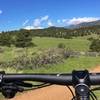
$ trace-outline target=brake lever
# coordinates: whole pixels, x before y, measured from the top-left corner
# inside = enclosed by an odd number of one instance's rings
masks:
[[[24,90],[25,89],[21,87],[16,85],[17,84],[12,83],[8,83],[4,85],[3,85],[1,89],[1,91],[4,97],[9,99],[14,97],[17,92],[23,92]]]

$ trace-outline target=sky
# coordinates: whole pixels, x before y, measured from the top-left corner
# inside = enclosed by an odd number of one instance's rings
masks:
[[[78,24],[82,22],[88,22],[95,21],[100,19],[100,0],[0,0],[0,32],[3,31],[7,31],[19,29],[23,28],[26,29],[39,29],[52,26],[59,26],[57,27],[67,26],[73,24]]]

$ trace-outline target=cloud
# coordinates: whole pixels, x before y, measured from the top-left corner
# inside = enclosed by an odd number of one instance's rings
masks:
[[[0,10],[0,14],[4,13],[2,12],[4,11]]]
[[[28,24],[28,21],[26,21],[23,23],[24,27],[24,29],[30,30],[33,29],[41,29],[42,28],[41,25],[41,19],[38,18],[33,20],[33,24],[26,26],[25,26],[27,22]]]
[[[33,26],[36,27],[41,27],[42,22],[44,22],[48,21],[49,16],[47,15],[45,16],[44,16],[40,18],[36,18],[33,22]]]
[[[39,18],[34,19],[32,24],[27,26],[26,25],[29,21],[30,20],[25,20],[24,24],[23,22],[24,29],[30,30],[33,29],[44,29],[42,28],[46,27],[46,25],[50,27],[51,26],[53,26],[53,23],[49,20],[49,16],[48,15],[44,15],[46,16],[43,16]]]
[[[52,26],[54,26],[52,22],[50,21],[47,22],[47,23],[49,27]]]
[[[34,27],[32,26],[25,26],[24,29],[29,30],[34,29]]]
[[[62,23],[66,23],[68,20],[69,19],[62,19]]]
[[[83,18],[79,17],[80,18],[73,18],[68,21],[69,20],[64,21],[69,25],[73,24],[74,25],[79,24],[85,22],[90,22],[99,20],[100,18],[94,17],[81,17]]]
[[[31,26],[27,26],[23,28],[27,30],[36,29],[43,29],[43,27],[37,27]]]
[[[47,21],[49,17],[48,15],[41,17],[41,21]]]
[[[100,17],[79,17],[77,18],[75,17],[71,19],[60,19],[56,20],[56,23],[53,23],[51,19],[50,19],[48,15],[44,15],[46,16],[39,17],[35,19],[32,20],[34,21],[30,23],[33,23],[29,25],[29,20],[28,19],[24,21],[23,25],[24,29],[29,29],[27,30],[34,29],[42,29],[46,27],[56,26],[54,25],[58,26],[62,26],[61,27],[63,26],[74,25],[84,22],[90,22],[100,20]]]
[[[30,21],[28,19],[24,21],[23,26],[24,26]]]
[[[42,22],[48,19],[47,18],[46,16],[43,17],[34,19],[33,22],[33,24],[28,26],[26,26],[23,28],[29,30],[34,29],[42,29],[44,27],[41,27]],[[25,23],[29,21],[27,21],[23,24],[27,24]]]
[[[41,24],[41,20],[39,19],[35,19],[33,22],[33,26],[35,27],[39,27]]]

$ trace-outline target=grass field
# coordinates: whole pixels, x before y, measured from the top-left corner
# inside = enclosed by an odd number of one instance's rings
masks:
[[[46,38],[48,37],[44,38],[46,37],[42,38],[37,37],[33,38],[33,42],[39,47],[37,48],[45,48],[58,47],[56,46],[60,43],[64,43],[67,49],[68,48],[69,48],[73,50],[81,51],[85,51],[89,50],[90,41],[87,40],[83,38],[79,38],[69,39],[55,38]]]
[[[88,51],[89,49],[90,41],[87,40],[87,37],[79,37],[72,39],[55,38],[51,38],[43,37],[42,38],[38,37],[34,37],[33,40],[33,42],[38,46],[29,48],[28,47],[27,52],[28,54],[36,52],[40,52],[38,51],[43,50],[50,48],[54,48],[57,47],[59,43],[64,43],[66,47],[66,48],[70,48],[71,50],[78,51]],[[99,65],[100,63],[100,57],[77,57],[79,58],[75,57],[77,58],[69,58],[68,60],[64,61],[64,63],[56,65],[51,65],[53,66],[49,68],[49,71],[48,68],[42,68],[34,70],[36,72],[61,72],[65,71],[63,72],[68,72],[72,70],[73,69],[80,69],[89,68],[93,66]],[[12,47],[8,48],[10,47],[3,47],[4,52],[2,53],[0,53],[0,61],[4,61],[6,62],[11,60],[24,53],[26,53],[25,49]],[[12,69],[8,68],[7,70],[6,68],[7,72],[8,72],[12,70],[13,73],[13,71],[16,72]],[[30,71],[24,70],[26,72],[31,72],[31,69]],[[19,71],[22,72],[24,71]]]
[[[45,37],[39,38],[41,37],[35,37],[34,39],[33,37],[33,42],[38,46],[34,47],[28,48],[27,53],[36,52],[37,52],[42,49],[54,48],[58,46],[59,43],[61,43],[65,44],[66,48],[70,48],[71,50],[80,51],[88,51],[89,49],[90,41],[86,40],[88,39],[80,38],[69,39],[55,38],[49,38]],[[10,47],[11,48],[7,47],[0,47],[3,48],[4,52],[2,53],[0,53],[0,61],[7,61],[11,60],[17,56],[21,55],[24,51],[25,52],[26,51],[20,48]]]
[[[51,67],[43,67],[38,69],[30,70],[24,70],[26,69],[22,70],[16,70],[12,68],[7,68],[5,69],[1,68],[0,70],[4,70],[8,73],[13,73],[13,72],[17,73],[15,72],[20,73],[63,73],[70,72],[75,69],[78,70],[86,69],[90,69],[99,65],[100,65],[100,57],[82,57],[82,56],[78,58],[77,57],[75,58],[70,58],[66,60],[64,60],[64,63],[52,65]]]
[[[70,72],[75,69],[78,70],[86,69],[90,69],[94,67],[99,65],[100,63],[100,57],[81,57],[77,58],[70,58],[64,61],[64,63],[59,64],[51,66],[52,67],[43,68],[45,67],[33,70],[25,70],[22,72],[29,73],[31,72],[32,74],[33,72],[36,73],[40,73],[38,72],[45,73],[61,73],[65,72],[63,73]]]

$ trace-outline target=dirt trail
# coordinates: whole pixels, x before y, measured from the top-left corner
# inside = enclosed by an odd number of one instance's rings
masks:
[[[70,92],[67,87],[63,86],[53,85],[51,86],[50,86],[39,89],[33,91],[29,91],[25,93],[23,93],[20,95],[15,97],[15,98],[9,100],[71,100],[72,96]],[[100,72],[100,66],[99,66],[95,67],[95,68],[90,70],[90,72]]]

